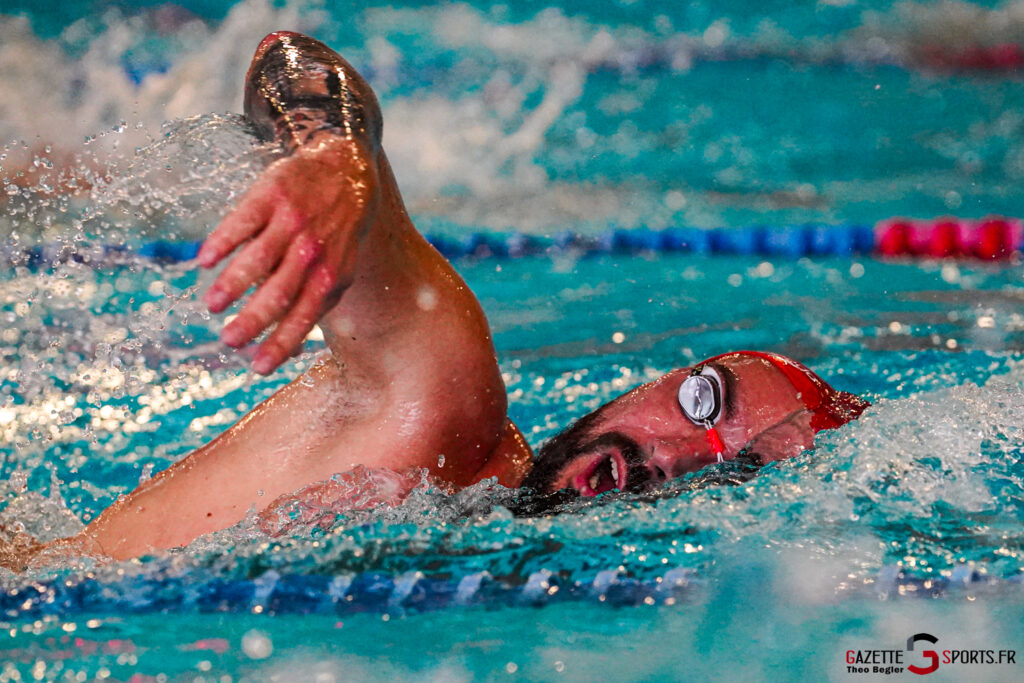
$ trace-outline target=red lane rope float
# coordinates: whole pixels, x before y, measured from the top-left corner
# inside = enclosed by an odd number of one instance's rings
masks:
[[[1024,244],[1024,225],[1020,220],[1002,217],[993,217],[972,221],[945,217],[933,220],[925,221],[897,218],[877,223],[875,230],[875,254],[886,257],[909,256],[929,258],[976,258],[984,260],[999,260],[1011,258]]]
[[[1016,70],[1024,66],[1024,46],[1013,43],[1001,43],[992,45],[979,45],[956,49],[943,46],[927,46],[918,51],[918,60],[928,67],[943,70],[962,70],[999,71]]]

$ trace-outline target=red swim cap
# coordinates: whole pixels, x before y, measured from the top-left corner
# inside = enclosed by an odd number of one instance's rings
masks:
[[[858,417],[871,403],[851,393],[836,390],[803,364],[778,354],[754,351],[736,351],[720,355],[708,360],[717,360],[725,357],[737,355],[753,356],[765,360],[778,369],[789,379],[811,415],[810,427],[816,431],[837,428]]]

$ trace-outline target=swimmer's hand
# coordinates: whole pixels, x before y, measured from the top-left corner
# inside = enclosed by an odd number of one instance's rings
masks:
[[[205,241],[197,257],[201,266],[211,268],[244,244],[203,297],[214,314],[223,311],[253,286],[259,286],[239,314],[223,331],[220,339],[231,347],[240,348],[273,325],[275,329],[259,347],[252,366],[259,374],[271,373],[297,349],[322,315],[336,304],[353,279],[359,242],[371,225],[379,202],[376,159],[354,140],[327,136],[273,163]]]

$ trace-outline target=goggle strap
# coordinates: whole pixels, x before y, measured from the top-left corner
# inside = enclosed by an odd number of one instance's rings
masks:
[[[723,454],[724,450],[724,446],[716,430],[708,420],[705,423],[707,441],[717,457],[719,463],[724,462]]]

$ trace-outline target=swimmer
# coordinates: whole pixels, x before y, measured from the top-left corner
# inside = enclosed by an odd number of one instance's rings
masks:
[[[812,446],[815,432],[854,420],[868,404],[849,393],[836,391],[804,366],[776,354],[733,352],[670,373],[603,406],[545,444],[536,461],[524,437],[507,416],[507,399],[487,322],[478,301],[449,263],[419,235],[407,213],[382,146],[383,121],[373,90],[345,60],[318,41],[296,33],[280,32],[267,36],[258,47],[246,79],[245,112],[263,139],[279,141],[287,153],[268,167],[204,243],[197,260],[204,269],[227,263],[203,298],[213,313],[220,313],[253,289],[238,316],[222,330],[222,342],[239,349],[267,331],[252,360],[255,372],[269,374],[298,349],[313,326],[319,324],[329,350],[310,370],[266,400],[217,438],[123,496],[74,537],[43,544],[22,535],[0,534],[0,565],[15,569],[62,554],[123,559],[187,544],[202,535],[231,526],[255,510],[266,520],[296,495],[329,500],[339,487],[333,475],[360,477],[380,488],[380,502],[399,502],[425,469],[438,484],[454,489],[490,478],[507,487],[526,485],[543,494],[566,488],[581,496],[644,489],[714,463],[743,457],[764,462],[793,456]]]

